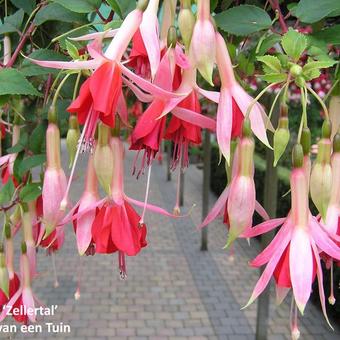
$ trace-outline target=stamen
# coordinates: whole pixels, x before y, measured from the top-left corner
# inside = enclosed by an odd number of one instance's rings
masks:
[[[76,291],[74,295],[75,300],[79,300],[81,295],[80,292],[81,281],[83,272],[83,260],[81,255],[79,258],[79,262],[77,274],[77,286]]]
[[[180,215],[180,198],[181,180],[181,171],[182,173],[181,165],[178,169],[177,187],[176,199],[176,203],[174,208],[173,211],[174,215]],[[180,159],[180,164],[182,160],[182,156],[181,154]]]
[[[298,314],[297,310],[297,306],[294,299],[294,295],[292,293],[292,299],[290,313],[290,323],[292,340],[298,340],[300,337],[300,332],[298,328],[297,316]]]
[[[139,222],[139,227],[142,227],[144,224],[144,219],[147,206],[149,192],[150,186],[150,182],[151,174],[152,164],[150,164],[148,170],[147,182],[146,189],[144,204],[142,213],[141,218]]]
[[[120,279],[122,280],[126,280],[127,278],[126,265],[125,258],[125,254],[123,252],[119,251],[118,255],[119,259],[119,269]]]
[[[336,301],[334,294],[334,285],[333,268],[333,259],[331,259],[330,270],[330,295],[328,299],[329,303],[329,304],[334,305]]]

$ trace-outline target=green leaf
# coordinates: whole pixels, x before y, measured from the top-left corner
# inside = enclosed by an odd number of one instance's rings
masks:
[[[121,8],[119,2],[116,0],[107,0],[107,2],[115,12],[116,13],[118,14],[120,18],[123,18],[123,16]]]
[[[48,21],[58,21],[74,23],[82,23],[86,22],[84,14],[75,13],[56,3],[51,3],[46,6],[40,9],[35,17],[34,22],[36,25],[40,25]]]
[[[38,154],[43,152],[45,144],[45,135],[47,127],[45,122],[41,122],[41,123],[37,125],[30,136],[29,143],[29,148],[34,154]]]
[[[281,43],[287,55],[297,61],[307,47],[307,41],[306,37],[302,34],[290,28],[287,33],[283,36]]]
[[[2,205],[11,201],[12,198],[15,191],[15,188],[12,180],[10,179],[2,188],[0,191],[0,204]]]
[[[136,1],[134,0],[116,0],[119,4],[121,10],[122,16],[122,18],[125,18],[130,12],[136,8]]]
[[[267,66],[267,69],[271,72],[266,72],[266,69],[265,72],[268,73],[272,73],[273,71],[278,73],[281,72],[281,65],[280,61],[277,57],[270,55],[264,55],[266,56],[258,57],[257,56],[257,60],[263,63]]]
[[[244,54],[239,54],[238,57],[238,63],[239,67],[241,70],[243,72],[248,76],[253,74],[255,69],[255,67],[254,63],[249,60]]]
[[[33,11],[36,6],[36,0],[10,0],[13,5],[20,9],[23,9],[25,13],[29,14]]]
[[[102,1],[100,0],[51,0],[55,3],[57,3],[69,10],[78,13],[89,13],[94,11],[100,7]]]
[[[20,183],[21,183],[22,179],[20,175],[19,174],[19,169],[22,161],[24,157],[25,152],[24,151],[20,151],[22,152],[19,152],[15,160],[13,167],[13,174],[16,180]]]
[[[15,69],[11,68],[5,69],[0,69],[0,95],[27,95],[42,96],[25,77],[22,73]]]
[[[4,23],[0,25],[0,34],[3,34],[13,32],[19,32],[23,21],[24,15],[24,10],[20,9],[17,11],[12,15],[8,16],[4,18]]]
[[[279,160],[285,151],[290,138],[290,133],[288,129],[284,128],[279,128],[275,131],[274,136],[274,166],[276,166]]]
[[[270,35],[264,39],[263,40],[258,48],[258,55],[262,55],[264,54],[277,43],[281,41],[281,36],[277,34],[272,34]]]
[[[269,83],[280,83],[286,81],[287,77],[288,76],[284,73],[270,73],[263,75],[259,76],[261,79]]]
[[[66,40],[66,45],[68,53],[71,57],[73,59],[78,59],[79,57],[79,53],[77,47],[68,40]]]
[[[9,153],[18,153],[25,149],[28,143],[28,136],[27,132],[23,132],[25,133],[21,133],[18,143],[11,147],[6,150],[8,154]]]
[[[339,24],[324,29],[318,32],[312,34],[312,37],[316,39],[324,42],[324,43],[336,45],[340,45],[340,24]]]
[[[304,23],[314,23],[326,17],[330,16],[334,16],[338,15],[338,11],[340,11],[340,0],[323,0],[319,1],[315,0],[301,0],[294,11],[295,15]]]
[[[38,65],[32,63],[29,59],[25,59],[22,64],[21,71],[25,76],[35,76],[47,74],[51,73],[56,75],[60,70],[49,68],[42,67]],[[35,51],[29,55],[30,58],[39,60],[62,61],[68,61],[69,59],[63,54],[50,50],[44,49],[40,49]]]
[[[218,4],[218,0],[210,0],[210,11],[213,12],[216,8]]]
[[[110,29],[116,29],[120,27],[122,23],[122,20],[113,20],[111,21],[107,24],[104,25],[104,31]]]
[[[303,75],[306,80],[311,80],[316,78],[321,75],[320,69],[328,68],[333,66],[336,62],[337,61],[331,60],[332,61],[327,60],[321,61],[310,61],[306,64],[303,67]]]
[[[269,28],[271,25],[271,19],[267,13],[262,9],[258,7],[250,5],[241,5],[229,9],[216,15],[214,18],[218,27],[227,32],[233,34],[243,36]]]
[[[26,202],[26,203],[34,200],[40,196],[42,191],[42,187],[41,183],[31,183],[27,185],[20,191],[19,197],[22,202]]]
[[[19,167],[18,172],[19,177],[22,178],[25,173],[29,170],[38,166],[42,165],[46,160],[46,156],[45,154],[42,154],[38,155],[34,155],[23,159]]]

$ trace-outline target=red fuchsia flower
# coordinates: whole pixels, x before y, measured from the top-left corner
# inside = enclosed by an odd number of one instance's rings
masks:
[[[266,133],[266,127],[271,128],[271,125],[263,109],[259,103],[253,104],[253,98],[247,94],[245,90],[239,85],[235,78],[231,62],[225,41],[219,33],[216,33],[217,49],[217,63],[221,81],[221,89],[217,114],[216,130],[217,140],[221,151],[229,164],[230,158],[230,142],[233,137],[239,136],[241,129],[243,119],[250,108],[249,116],[252,130],[256,137],[260,139],[266,146],[270,147]]]
[[[24,242],[22,245],[22,254],[20,258],[20,264],[21,282],[19,288],[7,303],[7,306],[12,308],[16,308],[20,311],[19,315],[13,314],[14,319],[18,322],[27,324],[29,322],[36,322],[36,317],[35,313],[29,312],[35,309],[36,302],[39,306],[41,304],[34,295],[31,287],[30,268],[29,260],[26,253],[26,246]],[[8,312],[8,308],[2,310],[0,317],[0,322],[4,320]]]
[[[204,0],[197,0],[197,20],[195,24],[191,40],[190,47],[190,54],[193,59],[195,65],[203,77],[213,86],[212,77],[213,69],[216,57],[216,45],[215,30],[210,18],[210,1]]]
[[[245,237],[252,237],[260,235],[273,229],[282,224],[281,228],[267,248],[253,260],[250,264],[255,267],[267,265],[256,285],[249,301],[246,306],[248,306],[261,294],[268,284],[272,275],[274,276],[280,297],[281,302],[290,288],[292,288],[295,301],[298,308],[302,314],[309,299],[312,289],[312,284],[316,275],[318,279],[320,299],[321,304],[324,315],[329,324],[326,312],[323,285],[323,277],[320,259],[319,252],[322,251],[336,259],[340,259],[340,249],[319,223],[316,218],[311,215],[308,205],[308,198],[307,181],[303,167],[303,154],[301,145],[296,145],[293,151],[293,169],[291,175],[291,210],[287,217],[267,221],[247,231],[242,235]]]
[[[43,211],[42,222],[39,239],[48,237],[55,229],[62,217],[63,213],[60,209],[60,205],[66,192],[67,180],[64,172],[61,166],[60,151],[60,136],[59,129],[55,123],[50,122],[46,132],[46,150],[47,158],[46,169],[44,174],[44,178],[42,191]]]
[[[174,170],[182,159],[181,167],[187,167],[189,164],[188,148],[191,143],[196,145],[201,143],[201,127],[194,124],[183,120],[175,116],[172,116],[164,136],[165,139],[173,141],[174,145],[173,157],[171,166]],[[201,107],[196,92],[192,91],[191,94],[178,104],[178,108],[179,107],[190,110],[194,112],[201,113]]]
[[[228,247],[236,238],[250,230],[252,225],[252,219],[255,209],[266,221],[269,217],[265,210],[256,200],[254,177],[254,163],[253,159],[254,147],[254,142],[252,138],[248,120],[244,120],[243,135],[238,143],[233,159],[232,171],[230,184],[225,189],[220,196],[214,206],[199,227],[200,228],[204,227],[210,223],[220,215],[224,215],[224,223],[228,224],[229,232],[226,248]]]

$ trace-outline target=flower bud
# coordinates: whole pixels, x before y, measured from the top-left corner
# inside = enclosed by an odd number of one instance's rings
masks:
[[[332,169],[330,164],[331,150],[331,142],[329,138],[322,138],[318,144],[318,153],[317,158],[312,169],[310,181],[312,185],[310,187],[310,191],[312,200],[316,207],[320,213],[322,218],[325,219],[327,210],[330,199],[332,184]],[[323,125],[322,136],[330,136],[330,125],[326,125],[324,129]]]
[[[333,96],[330,98],[329,107],[329,117],[332,124],[332,139],[338,131],[340,127],[340,97],[338,94],[337,96]]]
[[[177,43],[177,34],[176,27],[171,25],[168,31],[167,40],[167,47],[170,48],[175,48]]]
[[[60,152],[60,134],[58,126],[54,123],[49,123],[48,126],[46,133],[46,147],[47,163],[47,167],[58,169],[62,168],[61,167]]]
[[[279,120],[279,124],[274,134],[274,166],[276,166],[278,162],[285,150],[290,139],[290,133],[288,127],[288,118],[286,117],[281,117]]]
[[[210,19],[210,2],[205,0],[199,0],[198,5],[197,20],[195,24],[192,36],[190,47],[190,54],[198,70],[206,81],[213,86],[212,77],[213,69],[216,57],[216,44],[215,29],[213,24]]]
[[[301,144],[303,148],[303,152],[306,157],[307,154],[308,156],[310,152],[311,142],[311,133],[309,128],[307,127],[306,127],[302,129],[301,138]]]
[[[14,210],[12,214],[10,215],[9,219],[11,223],[11,224],[15,226],[16,225],[21,221],[21,217],[20,206],[18,205],[16,205]]]
[[[73,164],[77,150],[80,134],[79,126],[77,118],[75,115],[71,115],[69,119],[69,128],[67,134],[66,140],[66,144],[70,162],[69,163],[69,167],[71,168]]]
[[[3,248],[1,245],[0,254],[0,288],[2,291],[6,296],[7,297],[9,297],[9,274],[6,265],[6,260],[5,256],[3,252]]]
[[[195,22],[195,17],[193,13],[192,12],[190,7],[183,7],[180,11],[178,17],[178,23],[179,29],[183,40],[184,46],[185,44],[186,50],[190,45],[190,43],[192,38]]]
[[[302,144],[295,144],[292,151],[292,162],[293,168],[299,168],[303,166],[303,149],[301,145]]]
[[[111,191],[111,184],[113,176],[114,162],[112,150],[109,142],[110,138],[110,129],[107,125],[100,123],[98,130],[98,142],[95,149],[94,156],[94,166],[97,177],[99,182],[107,194],[110,195]]]
[[[136,7],[139,10],[143,12],[147,8],[149,1],[150,0],[138,0]]]

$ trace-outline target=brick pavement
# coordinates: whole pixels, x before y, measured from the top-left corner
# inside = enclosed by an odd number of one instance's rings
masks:
[[[185,203],[188,208],[194,203],[198,204],[190,218],[172,220],[168,218],[150,213],[146,216],[149,246],[136,257],[127,259],[128,281],[119,280],[116,255],[98,255],[79,259],[75,246],[75,239],[71,226],[68,230],[65,244],[61,253],[56,256],[56,262],[60,286],[55,289],[51,261],[40,251],[38,261],[38,269],[41,275],[34,283],[34,289],[39,298],[47,305],[58,304],[56,316],[40,318],[39,325],[48,322],[70,324],[71,334],[48,334],[45,330],[41,333],[28,335],[19,333],[10,335],[12,339],[32,338],[37,340],[54,338],[59,339],[147,339],[151,340],[174,339],[220,339],[231,340],[254,339],[256,316],[256,302],[246,310],[239,309],[248,299],[258,276],[257,271],[248,267],[247,261],[258,252],[258,245],[253,241],[250,248],[246,242],[237,242],[235,246],[235,255],[231,256],[222,248],[226,239],[226,232],[220,220],[209,225],[209,252],[199,252],[200,233],[194,228],[201,218],[200,211],[202,172],[193,165],[187,170],[185,178]],[[339,339],[340,335],[339,331],[332,332],[327,326],[319,310],[309,303],[304,318],[300,320],[301,339]],[[165,182],[165,168],[155,163],[152,170],[152,180],[150,194],[150,202],[172,210],[176,192],[176,181]],[[269,340],[289,339],[289,308],[288,303],[277,308],[272,300],[270,308]],[[137,181],[129,175],[133,154],[127,151],[126,184],[126,191],[129,195],[142,200],[145,188],[145,177]],[[75,301],[74,296],[78,269],[83,267],[80,301]],[[75,202],[82,189],[82,180],[76,180],[72,188],[72,197]],[[85,169],[83,159],[77,169]],[[81,179],[83,170],[78,170],[77,174]],[[210,200],[211,205],[216,198],[211,194]],[[0,333],[0,339],[10,337]]]

